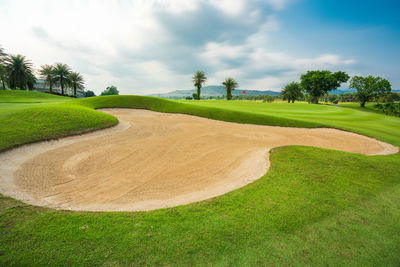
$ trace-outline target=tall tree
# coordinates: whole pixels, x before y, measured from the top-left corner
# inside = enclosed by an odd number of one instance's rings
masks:
[[[35,83],[36,85],[37,79],[33,73],[30,73],[28,76],[27,86],[28,90],[33,90],[34,88]]]
[[[222,82],[226,89],[226,96],[227,100],[231,100],[232,98],[232,90],[236,89],[239,85],[234,78],[229,78],[231,77],[227,78],[226,78],[224,82]]]
[[[0,64],[4,64],[7,57],[7,55],[4,51],[4,50],[0,45]]]
[[[340,87],[341,83],[347,82],[350,77],[347,73],[340,71],[333,73],[331,71],[323,70],[318,70],[316,71],[309,71],[305,74],[301,74],[301,86],[311,97],[312,102],[317,104],[320,97],[326,94],[330,91],[336,89]]]
[[[193,81],[195,88],[196,86],[197,92],[197,100],[200,100],[200,95],[202,86],[204,85],[207,80],[207,78],[204,72],[202,71],[197,71],[193,76]]]
[[[289,104],[291,100],[293,104],[295,101],[295,100],[303,96],[302,91],[302,89],[300,83],[296,82],[292,82],[288,84],[287,84],[282,91],[281,94],[283,98],[283,100],[288,100],[288,102]]]
[[[50,65],[42,65],[40,70],[39,71],[39,72],[41,76],[45,81],[45,83],[49,85],[49,91],[52,92],[53,92],[53,85],[55,82],[55,70],[54,66]]]
[[[7,79],[8,75],[7,77],[7,70],[5,66],[1,63],[0,64],[0,78],[2,85],[3,90],[7,89],[6,88],[5,83]]]
[[[5,84],[5,83],[7,79],[7,70],[5,64],[5,59],[7,58],[7,54],[5,53],[3,48],[0,45],[0,78],[2,85],[4,91],[6,89]]]
[[[356,96],[359,102],[361,107],[365,107],[365,103],[372,100],[372,98],[385,95],[391,92],[391,85],[389,81],[380,77],[374,77],[370,75],[366,77],[358,76],[352,77],[349,87],[357,90]]]
[[[69,81],[69,76],[71,72],[71,70],[69,66],[65,64],[61,63],[57,63],[54,68],[55,80],[58,84],[60,84],[62,92],[61,93],[63,96],[64,94],[64,89],[70,84]]]
[[[8,77],[8,84],[11,89],[20,88],[18,89],[25,90],[29,86],[31,89],[32,84],[35,79],[33,74],[32,63],[23,56],[21,55],[12,55],[6,59],[6,66]]]
[[[81,74],[76,72],[71,72],[69,76],[69,78],[70,84],[74,91],[74,97],[77,97],[77,89],[83,89],[84,87],[84,80]]]

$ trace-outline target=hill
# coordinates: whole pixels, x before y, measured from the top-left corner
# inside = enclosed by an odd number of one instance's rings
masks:
[[[224,86],[214,85],[209,85],[211,86],[206,86],[201,89],[201,96],[204,97],[208,97],[212,96],[214,97],[218,96],[222,96],[226,94],[226,91]],[[188,96],[192,96],[193,93],[196,93],[196,89],[193,89],[189,90],[176,90],[171,92],[160,94],[152,94],[149,96],[154,96],[164,98],[170,98],[175,99],[184,98]],[[280,95],[280,92],[270,91],[252,90],[240,89],[236,89],[238,90],[233,90],[232,94],[235,95],[243,95],[243,91],[245,91],[245,95],[272,95],[270,96]]]
[[[185,98],[188,96],[192,96],[193,93],[196,93],[196,89],[189,90],[177,90],[165,93],[157,94],[151,94],[147,96],[153,96],[163,98],[176,99],[180,99]],[[213,97],[222,96],[226,94],[225,86],[220,85],[210,85],[202,88],[201,93],[201,97],[208,97],[212,96]],[[280,92],[273,91],[267,90],[255,90],[237,89],[232,92],[233,95],[267,95],[276,96],[280,95]],[[353,89],[339,89],[337,90],[333,90],[329,93],[338,95],[346,93],[357,92]],[[400,90],[391,90],[394,92],[400,92]],[[245,91],[245,93],[242,92]]]

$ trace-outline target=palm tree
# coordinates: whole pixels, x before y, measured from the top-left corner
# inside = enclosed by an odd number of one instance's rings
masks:
[[[33,90],[34,88],[35,83],[36,85],[37,78],[33,75],[35,74],[31,73],[28,75],[27,86],[28,90]]]
[[[0,45],[0,64],[4,62],[7,57],[7,55],[4,51],[4,50]]]
[[[52,92],[53,85],[55,82],[55,70],[54,66],[50,65],[42,65],[40,70],[39,71],[39,72],[41,76],[45,81],[45,83],[49,85],[49,91]]]
[[[32,67],[32,63],[23,56],[21,55],[13,55],[6,59],[6,67],[8,75],[8,84],[11,89],[20,88],[18,89],[24,90],[28,85],[31,86],[34,77]]]
[[[76,72],[71,72],[69,76],[70,85],[71,85],[74,90],[74,97],[77,97],[77,89],[83,89],[84,87],[84,80],[81,74]]]
[[[193,81],[194,85],[197,89],[197,100],[200,100],[200,91],[202,87],[205,83],[207,79],[207,78],[204,72],[202,71],[197,71],[193,76]]]
[[[7,71],[6,67],[2,64],[0,62],[0,79],[2,84],[3,90],[6,90],[5,83],[7,79]]]
[[[237,83],[235,79],[231,78],[226,78],[224,82],[221,83],[226,87],[226,96],[227,100],[231,100],[232,98],[232,90],[236,89],[237,88],[239,84]]]
[[[283,100],[288,100],[288,102],[289,104],[291,100],[293,104],[295,100],[303,96],[302,89],[300,83],[296,82],[292,82],[288,84],[287,84],[281,92],[281,94],[283,98]]]
[[[5,83],[7,79],[7,70],[5,64],[5,59],[7,58],[7,54],[5,53],[3,48],[0,45],[0,78],[2,85],[4,91],[6,89],[5,84]]]
[[[71,71],[68,65],[61,63],[57,63],[54,68],[54,78],[55,82],[59,83],[61,87],[62,91],[61,94],[64,95],[64,88],[69,85],[69,76],[71,72]]]

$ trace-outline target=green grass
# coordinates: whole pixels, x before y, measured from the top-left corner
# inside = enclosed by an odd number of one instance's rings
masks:
[[[313,123],[323,126],[327,126],[358,133],[379,139],[400,147],[400,118],[391,116],[369,112],[365,112],[358,109],[344,108],[328,105],[315,105],[304,103],[297,103],[293,104],[283,103],[267,103],[247,101],[216,101],[210,100],[208,101],[178,101],[181,103],[189,103],[201,107],[221,108],[227,110],[253,113],[260,116],[264,115],[273,116],[286,119],[293,119],[304,122]]]
[[[0,197],[0,265],[194,265],[214,265],[279,266],[283,265],[386,266],[398,266],[400,262],[400,154],[384,156],[370,156],[309,147],[289,146],[274,149],[271,155],[271,167],[267,174],[260,179],[242,188],[216,198],[188,205],[148,212],[110,212],[106,213],[59,211],[25,204],[7,197]],[[165,112],[185,113],[228,121],[307,127],[329,126],[340,128],[353,122],[354,132],[368,131],[371,136],[382,140],[389,139],[392,144],[400,144],[399,128],[400,119],[388,120],[382,115],[355,110],[319,105],[297,104],[212,101],[171,101],[148,97],[121,96],[117,97],[101,97],[70,101],[59,104],[50,101],[46,104],[31,106],[22,103],[20,108],[3,106],[4,115],[0,115],[0,151],[21,144],[108,126],[117,123],[113,117],[93,110],[102,107],[142,108]],[[376,131],[368,127],[368,121],[377,127]],[[379,128],[392,132],[391,138]],[[2,142],[4,135],[8,142]]]
[[[31,92],[16,90],[0,90],[0,103],[38,103],[59,102],[63,102],[72,100],[72,98],[49,94],[45,94],[40,92],[30,91]]]

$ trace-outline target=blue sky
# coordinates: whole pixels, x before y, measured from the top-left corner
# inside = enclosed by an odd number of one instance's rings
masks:
[[[208,85],[220,84],[225,77],[235,77],[243,89],[271,90],[278,91],[287,83],[299,79],[300,74],[312,69],[345,70],[351,75],[378,75],[389,79],[394,89],[400,89],[400,71],[398,65],[400,58],[400,20],[398,14],[400,3],[396,1],[270,0],[146,0],[95,1],[39,0],[35,1],[1,0],[0,21],[1,46],[10,54],[24,54],[38,68],[43,64],[63,62],[84,75],[87,88],[99,93],[107,86],[116,85],[123,94],[146,94],[193,88],[191,77],[196,70],[204,70],[209,78]]]

